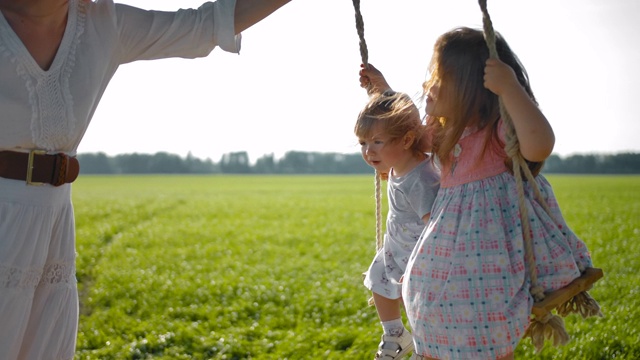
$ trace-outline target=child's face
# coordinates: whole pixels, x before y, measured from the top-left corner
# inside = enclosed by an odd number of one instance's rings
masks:
[[[361,147],[361,154],[366,163],[378,171],[384,173],[388,173],[389,169],[402,163],[407,157],[407,151],[403,146],[402,141],[397,140],[393,142],[387,135],[382,132],[382,126],[378,124],[374,126],[371,132],[372,136],[368,138],[359,138],[359,142]]]
[[[443,101],[438,102],[440,89],[439,85],[433,85],[426,89],[427,84],[426,83],[423,85],[426,96],[426,106],[425,110],[426,114],[431,116],[440,117],[444,116],[443,107]]]

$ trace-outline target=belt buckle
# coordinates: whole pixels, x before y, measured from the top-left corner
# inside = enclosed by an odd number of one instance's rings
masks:
[[[46,184],[43,182],[36,182],[32,181],[32,176],[34,164],[34,156],[37,155],[45,155],[47,152],[44,150],[32,150],[29,152],[28,161],[26,179],[26,184],[29,185],[36,186],[40,186]]]

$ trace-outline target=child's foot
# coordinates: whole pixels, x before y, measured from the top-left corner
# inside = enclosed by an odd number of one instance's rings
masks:
[[[414,348],[413,340],[411,334],[407,331],[403,331],[400,336],[382,335],[382,339],[379,345],[378,353],[376,353],[375,360],[398,360],[409,354]]]

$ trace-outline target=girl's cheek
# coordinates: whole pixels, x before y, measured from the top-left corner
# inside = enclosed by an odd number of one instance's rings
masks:
[[[425,109],[426,114],[433,116],[437,116],[436,111],[436,102],[432,99],[427,99]]]
[[[433,105],[428,99],[425,106],[425,110],[426,114],[430,115],[434,115],[432,113],[432,109]]]

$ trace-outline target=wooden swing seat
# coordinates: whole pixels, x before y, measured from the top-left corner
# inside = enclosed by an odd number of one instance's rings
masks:
[[[532,310],[532,314],[539,318],[543,318],[555,308],[571,299],[573,297],[581,292],[589,290],[596,281],[603,277],[603,270],[599,268],[587,268],[580,277],[577,278],[563,288],[556,290],[545,295],[545,297],[542,301],[534,303]]]

